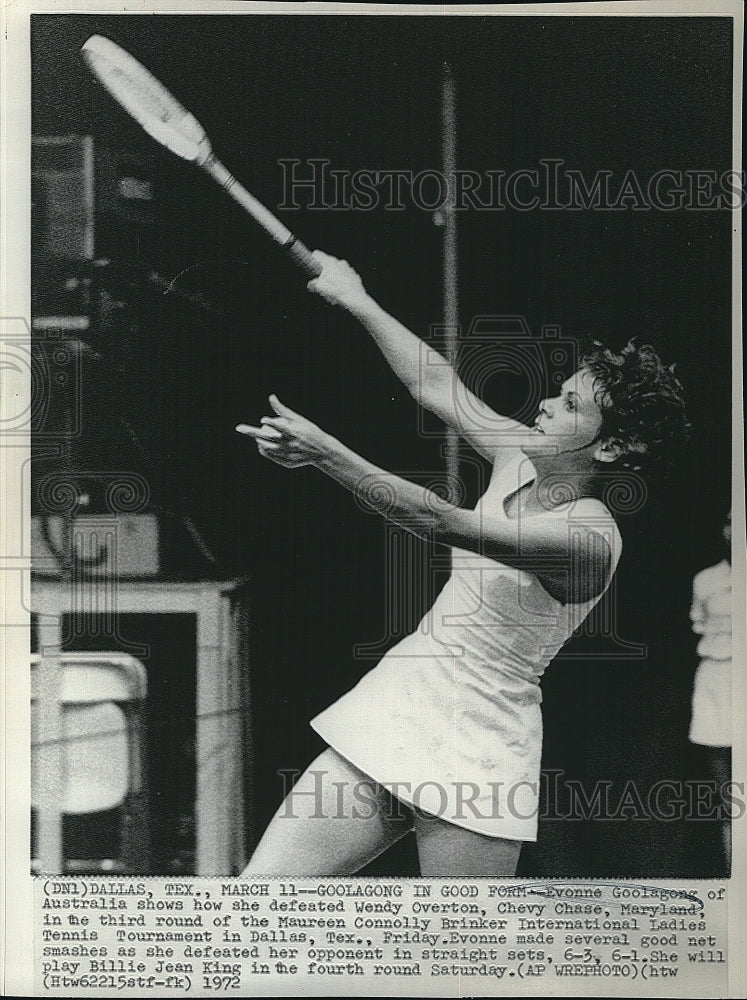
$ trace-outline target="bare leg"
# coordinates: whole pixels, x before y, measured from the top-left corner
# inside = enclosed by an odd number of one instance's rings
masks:
[[[422,876],[470,876],[487,875],[511,877],[515,875],[522,843],[521,841],[489,837],[473,832],[416,810],[415,815],[415,830]]]
[[[310,766],[298,780],[273,818],[242,875],[292,875],[323,876],[352,874],[359,870],[412,829],[412,814],[380,786],[329,747]]]

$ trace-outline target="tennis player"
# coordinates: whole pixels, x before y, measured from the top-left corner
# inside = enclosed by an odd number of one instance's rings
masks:
[[[643,472],[661,463],[685,429],[682,387],[650,346],[627,345],[619,354],[595,343],[554,396],[543,401],[533,427],[496,413],[470,392],[449,364],[422,366],[422,342],[370,298],[350,264],[316,251],[323,272],[307,287],[358,319],[417,402],[452,427],[493,466],[489,485],[474,509],[456,506],[431,491],[375,466],[271,395],[272,415],[236,429],[254,438],[261,456],[289,469],[312,464],[392,522],[453,549],[453,574],[416,630],[400,642],[352,689],[310,722],[329,746],[296,782],[262,837],[244,874],[329,876],[355,873],[410,830],[415,831],[421,875],[514,875],[522,842],[536,840],[542,739],[540,679],[543,671],[607,589],[620,556],[622,539],[604,499],[617,476]]]

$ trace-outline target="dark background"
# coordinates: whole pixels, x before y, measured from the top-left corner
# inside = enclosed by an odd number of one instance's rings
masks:
[[[33,131],[36,135],[93,134],[96,148],[124,150],[154,182],[155,200],[143,216],[97,218],[98,288],[120,303],[118,317],[93,326],[84,377],[83,435],[75,445],[78,468],[135,469],[148,478],[169,539],[168,570],[174,574],[251,575],[253,586],[253,717],[257,780],[256,829],[261,830],[282,796],[278,769],[303,768],[323,746],[307,722],[376,662],[353,654],[357,645],[385,648],[415,624],[433,589],[404,584],[396,629],[386,625],[387,526],[313,469],[288,472],[263,461],[233,425],[261,417],[270,391],[376,463],[409,476],[433,476],[442,470],[441,439],[419,435],[417,409],[356,324],[306,292],[302,278],[207,177],[153,144],[90,76],[78,52],[95,31],[110,36],[140,59],[198,116],[224,163],[271,209],[283,201],[281,158],[328,158],[332,169],[441,169],[440,74],[447,59],[457,84],[458,167],[472,170],[537,168],[542,157],[558,157],[590,179],[598,169],[612,170],[618,182],[630,168],[645,180],[659,169],[725,171],[731,167],[731,20],[712,18],[168,17],[37,15],[32,18]],[[459,218],[460,315],[464,330],[477,315],[521,314],[537,338],[543,324],[558,324],[565,338],[593,334],[619,348],[633,334],[654,344],[684,382],[694,434],[684,464],[664,487],[653,489],[642,512],[619,519],[625,546],[613,596],[618,640],[645,646],[646,656],[631,659],[619,641],[596,634],[575,638],[544,678],[545,766],[585,782],[611,781],[613,804],[631,779],[645,792],[657,779],[707,778],[704,762],[686,740],[695,649],[687,618],[693,574],[721,557],[720,527],[730,504],[731,390],[731,213],[681,211],[465,212]],[[441,319],[442,228],[409,201],[405,211],[284,211],[279,216],[308,243],[350,260],[385,307],[422,336]],[[520,872],[559,875],[701,876],[718,873],[718,835],[712,823],[644,820],[587,823],[547,819],[540,823],[539,843],[524,850]],[[418,870],[410,838],[370,869],[377,874],[408,874]],[[37,308],[59,277],[58,264],[35,252],[33,279]],[[504,410],[521,403],[517,381],[495,375],[481,390]],[[178,525],[185,511],[197,524],[217,562],[207,565]],[[429,565],[431,555],[419,541],[413,545],[415,568]],[[172,284],[169,293],[146,277],[155,269]],[[38,458],[37,476],[52,467]]]

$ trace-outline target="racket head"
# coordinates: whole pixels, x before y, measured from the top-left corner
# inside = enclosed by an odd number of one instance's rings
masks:
[[[210,142],[203,128],[197,120],[167,89],[158,79],[127,51],[105,36],[94,34],[84,44],[81,50],[83,58],[93,74],[112,96],[141,126],[156,141],[184,160],[201,164],[208,158],[211,152]]]

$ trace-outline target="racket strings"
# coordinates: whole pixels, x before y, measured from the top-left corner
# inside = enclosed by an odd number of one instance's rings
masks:
[[[184,159],[195,160],[202,158],[209,145],[204,129],[189,111],[136,59],[107,39],[94,37],[84,46],[83,51],[90,68],[101,83],[140,125],[153,138]]]

